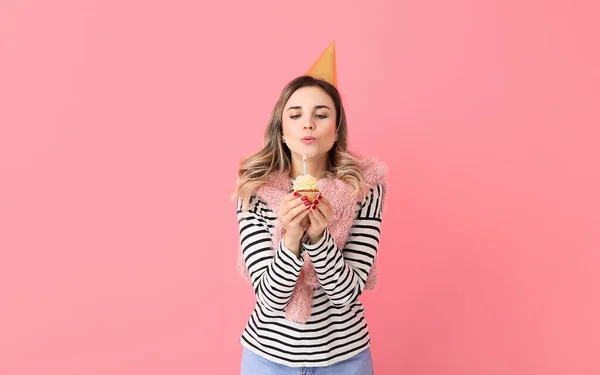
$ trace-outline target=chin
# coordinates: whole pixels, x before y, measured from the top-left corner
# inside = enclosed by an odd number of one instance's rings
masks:
[[[317,148],[312,146],[300,145],[300,147],[295,148],[291,151],[302,158],[303,154],[308,159],[312,159],[325,156],[331,149],[331,147],[327,148]]]
[[[305,154],[308,160],[309,159],[313,159],[327,157],[330,150],[331,149],[327,150],[316,150],[310,153]]]
[[[319,156],[322,151],[312,148],[307,148],[309,149],[304,148],[306,149],[302,149],[299,153],[300,155],[304,155],[308,158],[306,159],[312,159]]]

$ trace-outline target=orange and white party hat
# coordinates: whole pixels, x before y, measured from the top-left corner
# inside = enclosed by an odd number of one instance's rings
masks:
[[[336,56],[335,55],[335,41],[332,41],[326,49],[320,56],[313,64],[306,74],[307,75],[322,79],[328,82],[337,88]]]

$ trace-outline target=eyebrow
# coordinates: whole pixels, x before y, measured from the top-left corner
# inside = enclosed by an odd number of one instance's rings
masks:
[[[314,107],[314,109],[318,109],[325,108],[331,110],[328,106],[324,105],[318,105]],[[292,106],[287,109],[288,111],[294,109],[300,109],[303,107],[299,106]]]

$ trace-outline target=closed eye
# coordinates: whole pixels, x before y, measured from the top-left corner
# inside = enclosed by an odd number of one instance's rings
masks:
[[[328,115],[327,115],[318,114],[314,116],[319,119],[324,119],[328,117]],[[301,117],[301,115],[299,114],[295,115],[290,116],[291,119],[297,119]]]

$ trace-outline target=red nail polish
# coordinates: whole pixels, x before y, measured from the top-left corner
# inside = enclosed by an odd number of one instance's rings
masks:
[[[302,196],[301,199],[301,200],[306,201],[308,198],[306,196]]]
[[[319,203],[319,202],[316,198],[313,202],[315,205]]]
[[[294,192],[294,196],[297,196],[295,197],[299,196],[299,193],[298,192]]]
[[[313,210],[316,209],[316,205],[313,205],[312,208]]]
[[[305,202],[305,206],[310,206],[310,202]]]
[[[322,199],[322,195],[320,193],[317,198],[320,199]]]

